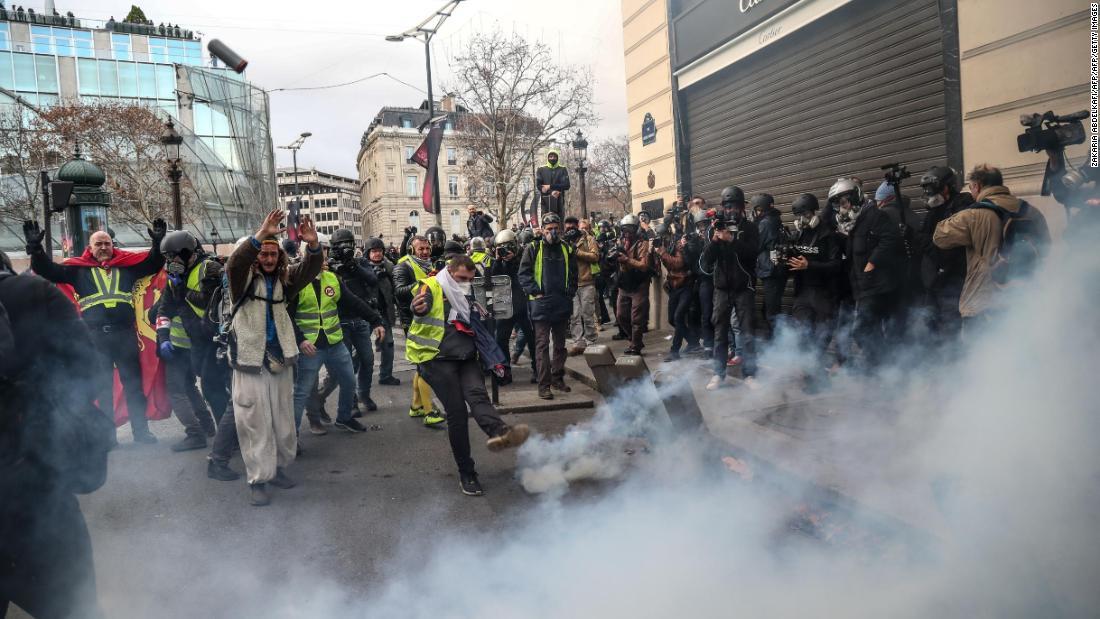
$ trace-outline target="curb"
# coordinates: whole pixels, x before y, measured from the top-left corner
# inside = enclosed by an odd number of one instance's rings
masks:
[[[569,410],[590,409],[595,408],[595,404],[593,400],[585,399],[581,400],[544,401],[530,404],[520,404],[512,405],[502,404],[497,406],[497,410],[503,414],[521,414]]]

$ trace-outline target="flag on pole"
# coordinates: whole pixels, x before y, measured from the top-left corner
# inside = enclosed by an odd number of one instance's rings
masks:
[[[290,202],[287,214],[287,233],[290,240],[297,242],[297,233],[300,222],[300,198],[296,197]]]
[[[434,213],[433,186],[432,181],[437,173],[437,165],[443,134],[443,127],[441,121],[432,124],[427,136],[423,142],[409,159],[427,170],[426,178],[422,195],[422,201],[425,210],[430,213]]]

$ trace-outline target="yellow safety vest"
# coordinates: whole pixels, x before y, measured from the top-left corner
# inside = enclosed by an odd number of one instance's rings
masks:
[[[191,341],[186,331],[181,316],[176,316],[171,319],[169,331],[169,340],[175,348],[191,349]]]
[[[417,282],[422,282],[430,277],[410,255],[405,255],[398,260],[398,264],[407,262],[409,263],[414,273],[415,278]]]
[[[543,274],[543,251],[544,243],[539,241],[534,266],[534,277],[536,282],[540,289],[542,288]],[[569,279],[569,251],[565,243],[558,243],[563,255],[565,267],[565,281],[568,286]],[[529,296],[529,299],[533,300],[534,296]]]
[[[188,291],[201,293],[201,281],[205,276],[207,261],[204,260],[190,270],[186,283],[186,287]],[[186,299],[189,306],[198,318],[205,318],[206,308],[197,306],[188,299]]]
[[[295,321],[308,341],[315,344],[321,331],[325,333],[328,343],[334,345],[344,340],[337,307],[341,293],[339,280],[336,275],[328,271],[322,271],[319,277],[321,294],[319,299],[312,283],[304,287],[298,294],[298,303]]]
[[[120,302],[133,307],[132,292],[120,292],[121,278],[120,269],[105,269],[96,267],[90,269],[93,281],[97,289],[95,293],[81,297],[78,302],[82,312],[98,305],[102,305],[109,309],[116,307]]]
[[[440,285],[434,277],[427,279],[423,282],[432,295],[432,303],[428,314],[421,316],[414,316],[407,335],[405,348],[407,360],[412,363],[419,364],[432,360],[439,352],[439,347],[444,335],[445,328],[444,313],[444,296]]]
[[[478,251],[471,254],[471,260],[476,264],[480,264],[486,268],[491,267],[492,259],[487,253]]]

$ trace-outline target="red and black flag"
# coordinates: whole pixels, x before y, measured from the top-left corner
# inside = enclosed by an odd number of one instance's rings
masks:
[[[433,123],[425,139],[412,156],[410,160],[427,170],[426,178],[422,195],[422,201],[425,210],[430,213],[434,213],[433,188],[433,180],[437,172],[437,165],[443,134],[442,120]]]

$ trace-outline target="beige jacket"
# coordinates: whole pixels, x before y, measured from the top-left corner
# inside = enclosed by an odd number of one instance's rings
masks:
[[[598,245],[594,237],[590,233],[582,231],[582,236],[577,242],[574,248],[574,254],[576,259],[578,274],[578,279],[577,283],[578,287],[591,286],[595,284],[595,277],[592,273],[592,265],[599,262],[599,250]]]
[[[992,269],[1002,242],[1003,224],[995,211],[987,208],[970,208],[940,222],[933,233],[933,244],[942,249],[966,247],[967,271],[958,309],[963,317],[975,317],[996,306],[998,287],[992,277]],[[1020,209],[1020,200],[1010,194],[1005,186],[992,186],[983,189],[976,197],[976,201],[989,201],[1011,213],[1017,213]],[[1042,218],[1040,213],[1033,207],[1030,211],[1032,217]]]

